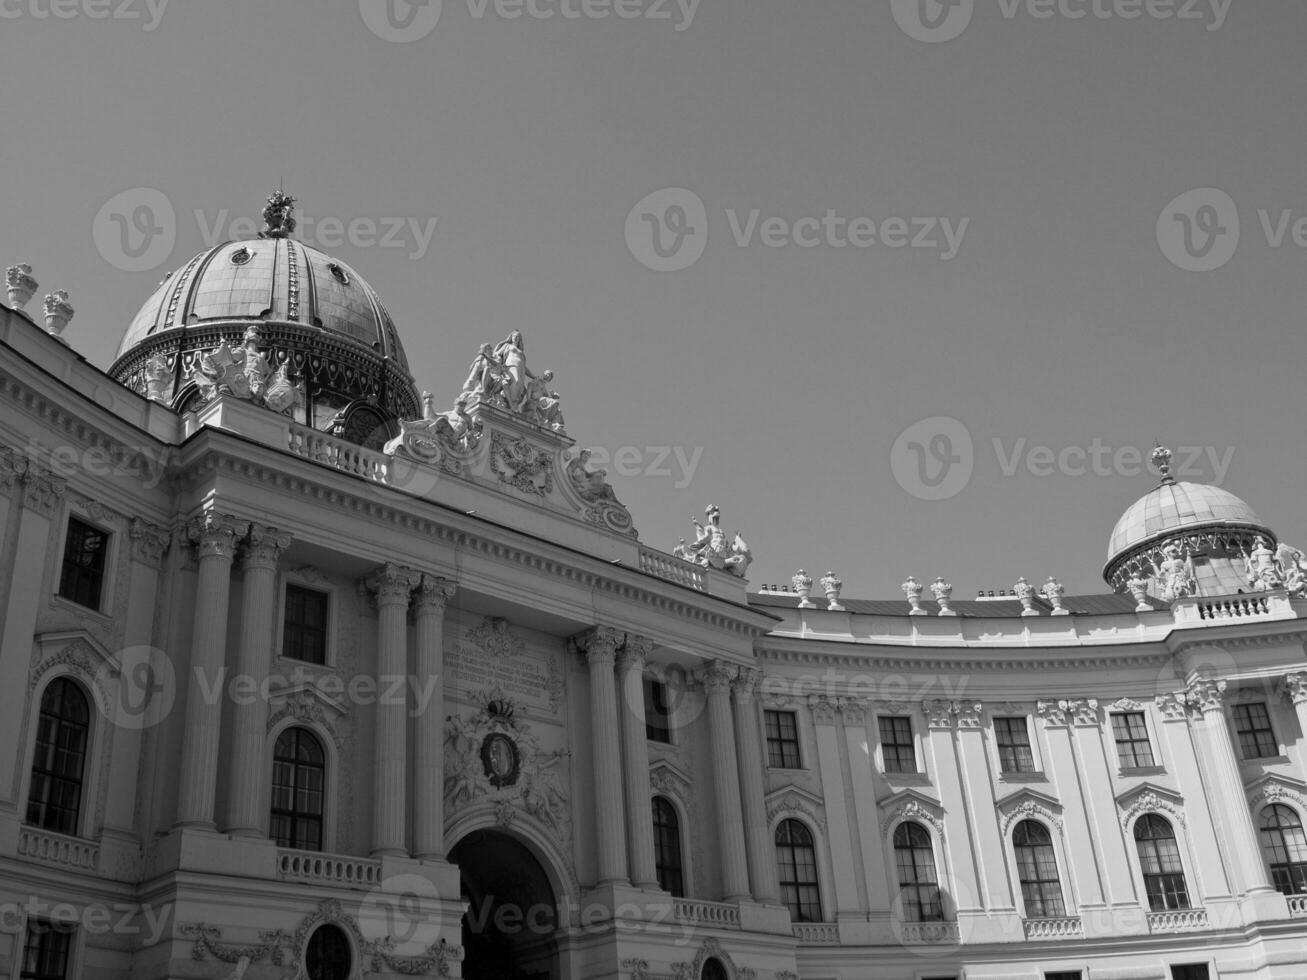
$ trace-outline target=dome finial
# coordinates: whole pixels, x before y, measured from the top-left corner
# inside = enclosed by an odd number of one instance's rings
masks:
[[[1171,473],[1170,464],[1172,453],[1168,448],[1156,445],[1151,455],[1151,460],[1160,472],[1161,478],[1161,484],[1173,484],[1175,481]]]
[[[260,234],[260,238],[286,238],[295,230],[296,222],[292,215],[295,199],[279,189],[268,196],[262,215],[267,227]]]

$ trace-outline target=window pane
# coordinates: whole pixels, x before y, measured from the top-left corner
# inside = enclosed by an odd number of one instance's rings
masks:
[[[811,834],[805,826],[796,820],[785,820],[777,827],[776,838],[777,866],[783,902],[789,907],[792,920],[798,922],[821,921],[820,899],[817,884],[815,852]]]
[[[772,768],[800,768],[800,762],[796,715],[792,712],[768,710],[764,713],[768,754],[768,765]]]
[[[288,728],[278,737],[274,750],[270,831],[279,846],[309,850],[320,850],[322,846],[322,826],[324,809],[325,753],[321,744],[311,732],[301,728]]]
[[[328,594],[288,583],[286,587],[285,614],[282,656],[312,663],[326,664],[326,652]]]
[[[107,534],[75,518],[70,518],[66,533],[59,591],[60,596],[92,609],[99,609],[103,584],[105,556],[108,538]]]

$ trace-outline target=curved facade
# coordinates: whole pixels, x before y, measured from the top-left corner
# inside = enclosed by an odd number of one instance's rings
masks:
[[[613,490],[563,431],[557,396],[528,367],[520,334],[486,346],[450,412],[426,408],[381,449],[371,450],[233,389],[185,412],[122,387],[132,372],[103,375],[20,312],[0,309],[0,700],[0,972],[108,980],[235,977],[700,978],[739,980],[1285,979],[1307,976],[1307,679],[1301,569],[1250,551],[1255,578],[1219,595],[1203,584],[1169,602],[1135,571],[1125,592],[1070,597],[1055,583],[988,600],[953,601],[951,586],[906,582],[904,599],[850,599],[835,575],[762,590],[747,585],[748,545],[720,536],[715,506],[689,561],[640,541]],[[1194,517],[1151,530],[1127,515],[1113,560],[1135,555],[1158,535],[1270,529],[1225,497],[1181,486]],[[180,321],[130,338],[129,352],[194,328]]]

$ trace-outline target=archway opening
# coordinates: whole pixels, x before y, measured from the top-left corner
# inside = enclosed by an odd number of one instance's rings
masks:
[[[450,860],[460,868],[462,896],[470,905],[463,918],[462,941],[464,950],[463,971],[464,980],[561,980],[556,933],[558,926],[557,900],[547,874],[535,855],[519,839],[499,830],[479,830],[464,837],[450,853]]]

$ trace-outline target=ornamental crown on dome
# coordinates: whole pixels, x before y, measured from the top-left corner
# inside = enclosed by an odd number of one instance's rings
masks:
[[[280,190],[269,195],[262,214],[266,227],[260,234],[260,238],[285,238],[295,231],[296,222],[292,215],[296,199]]]

